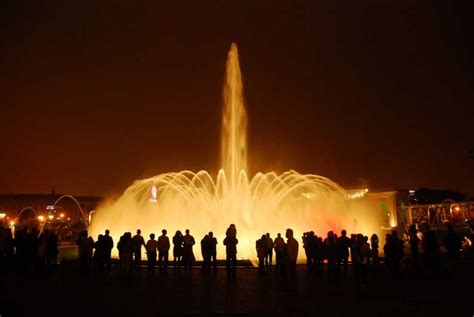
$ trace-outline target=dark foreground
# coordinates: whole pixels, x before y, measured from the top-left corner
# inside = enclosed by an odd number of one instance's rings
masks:
[[[180,314],[192,316],[249,315],[282,316],[295,315],[348,316],[474,316],[473,273],[469,263],[459,263],[454,274],[443,273],[438,275],[406,273],[399,279],[392,279],[382,264],[370,277],[365,286],[358,288],[351,278],[330,284],[324,276],[308,275],[304,266],[298,267],[296,281],[291,281],[270,271],[260,276],[256,268],[238,268],[236,280],[228,280],[225,269],[219,268],[215,274],[204,275],[197,268],[190,272],[177,272],[170,269],[167,275],[147,276],[146,269],[129,277],[121,277],[116,268],[110,273],[81,275],[74,264],[58,266],[55,272],[38,276],[2,271],[0,289],[0,317],[19,316],[147,316]]]

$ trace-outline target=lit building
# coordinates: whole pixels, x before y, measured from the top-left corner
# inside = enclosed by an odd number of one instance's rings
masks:
[[[87,222],[90,212],[93,211],[102,200],[102,197],[80,196],[76,196],[56,194],[6,194],[0,195],[0,222],[9,223],[13,222],[16,224],[34,219],[38,221],[53,220],[58,219],[58,220],[75,222],[82,221]]]

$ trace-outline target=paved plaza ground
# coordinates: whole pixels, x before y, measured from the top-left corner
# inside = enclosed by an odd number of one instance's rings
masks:
[[[129,277],[121,277],[116,267],[111,273],[95,274],[80,274],[76,263],[59,265],[55,272],[42,276],[28,275],[2,270],[0,292],[0,317],[20,316],[147,316],[179,314],[193,316],[255,315],[268,316],[312,315],[319,316],[472,316],[474,312],[474,302],[472,292],[473,273],[469,263],[462,263],[457,266],[455,273],[436,276],[425,274],[405,273],[401,279],[393,280],[383,265],[370,278],[365,287],[359,289],[352,279],[329,283],[324,276],[308,275],[304,266],[298,266],[296,279],[291,281],[272,272],[260,275],[255,267],[238,268],[236,280],[228,280],[225,269],[220,267],[215,274],[203,275],[200,269],[196,268],[189,272],[169,270],[168,275],[147,276],[146,269]]]

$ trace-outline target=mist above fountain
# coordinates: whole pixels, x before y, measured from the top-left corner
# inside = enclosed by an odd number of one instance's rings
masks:
[[[165,227],[172,236],[176,230],[190,229],[198,242],[208,231],[213,231],[219,242],[218,257],[223,258],[225,254],[222,244],[226,228],[232,223],[236,224],[238,232],[238,258],[255,259],[255,240],[264,233],[270,232],[273,238],[278,231],[284,236],[285,228],[292,228],[298,238],[305,231],[313,230],[319,235],[323,235],[329,230],[340,230],[344,224],[350,230],[355,216],[355,211],[350,209],[347,202],[347,196],[343,188],[329,179],[318,175],[307,174],[303,175],[291,170],[279,175],[274,172],[256,173],[251,179],[247,174],[247,117],[244,103],[242,77],[240,69],[237,46],[232,43],[227,59],[221,134],[221,161],[222,167],[214,179],[206,170],[195,173],[191,171],[171,172],[136,181],[127,189],[119,199],[107,205],[102,206],[95,212],[90,229],[94,236],[109,228],[116,241],[125,230],[133,232],[139,227],[146,236],[150,233],[158,233]],[[200,252],[195,249],[195,254],[199,258]]]

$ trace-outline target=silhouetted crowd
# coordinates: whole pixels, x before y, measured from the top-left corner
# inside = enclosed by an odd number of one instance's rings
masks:
[[[0,225],[0,264],[3,266],[17,266],[18,268],[27,272],[42,271],[46,265],[51,266],[57,265],[58,255],[59,240],[54,230],[46,229],[39,234],[37,228],[33,228],[29,231],[25,228],[16,231],[14,237],[11,228],[5,228]]]
[[[442,266],[441,255],[445,254],[447,270],[452,270],[463,249],[472,257],[473,249],[471,242],[474,238],[472,229],[465,237],[456,233],[452,225],[447,224],[446,232],[442,237],[426,225],[421,226],[419,231],[414,225],[409,227],[405,239],[401,239],[396,230],[386,234],[385,243],[383,247],[384,263],[394,277],[399,277],[403,270],[425,271],[438,272]],[[370,238],[361,234],[352,234],[348,236],[346,230],[342,230],[339,236],[334,231],[329,231],[326,237],[317,236],[313,231],[305,232],[302,237],[302,243],[305,254],[308,274],[322,274],[325,270],[329,281],[334,281],[340,277],[347,278],[349,258],[351,262],[351,273],[357,284],[365,283],[370,272],[375,272],[379,264],[379,237],[374,233]],[[158,239],[152,232],[146,242],[139,229],[133,237],[131,232],[125,232],[120,238],[116,246],[119,257],[119,269],[121,274],[128,275],[134,270],[140,271],[142,266],[142,247],[146,252],[148,274],[154,274],[156,266],[163,275],[168,271],[170,250],[172,244],[173,268],[177,270],[190,270],[196,262],[193,249],[196,241],[187,228],[184,235],[178,229],[171,240],[167,235],[167,230],[163,229]],[[0,227],[0,264],[14,265],[28,272],[41,271],[46,267],[54,267],[58,261],[58,238],[54,231],[47,229],[40,233],[35,227],[30,230],[20,229],[13,234],[10,228]],[[273,241],[269,232],[264,234],[255,243],[259,272],[273,271],[290,276],[295,274],[299,248],[292,229],[287,229],[285,233],[286,242],[279,232]],[[114,242],[108,229],[95,240],[84,230],[79,235],[77,241],[80,271],[85,272],[93,270],[97,272],[110,271],[112,262],[111,258]],[[226,231],[223,242],[226,254],[225,262],[228,275],[231,279],[236,276],[238,238],[236,226],[232,223]],[[212,232],[208,232],[200,242],[202,261],[201,267],[203,272],[214,272],[217,268],[217,247],[218,241]],[[404,250],[404,240],[409,247],[409,253]],[[272,264],[275,254],[275,265]]]

